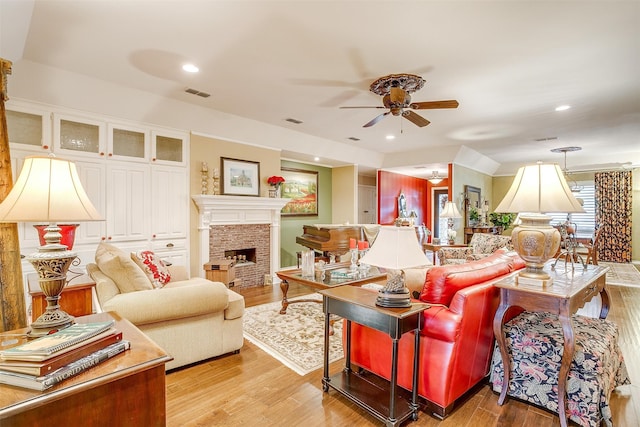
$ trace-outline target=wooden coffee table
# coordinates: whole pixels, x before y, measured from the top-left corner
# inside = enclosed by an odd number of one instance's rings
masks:
[[[366,275],[360,275],[357,277],[337,277],[330,273],[349,270],[350,263],[339,263],[324,269],[324,276],[303,277],[301,269],[284,270],[276,272],[281,281],[280,286],[283,294],[282,303],[280,314],[285,314],[289,304],[301,302],[322,302],[315,299],[298,299],[294,301],[288,301],[287,296],[289,287],[289,283],[295,283],[317,290],[323,290],[346,285],[355,286],[361,286],[365,284],[379,282],[385,282],[387,276],[385,271],[376,267],[370,267]]]

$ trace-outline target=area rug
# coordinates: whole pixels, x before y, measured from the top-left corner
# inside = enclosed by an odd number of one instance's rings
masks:
[[[627,263],[615,263],[599,261],[599,265],[610,267],[610,269],[607,273],[606,280],[607,284],[634,287],[640,287],[640,272],[633,264]]]
[[[289,305],[285,315],[280,315],[281,301],[246,308],[243,320],[245,338],[300,375],[304,375],[322,367],[324,359],[324,316],[321,303],[302,302]],[[329,359],[331,363],[343,357],[342,342],[342,321],[335,321],[334,326],[334,334],[330,339],[330,348]],[[312,298],[322,302],[321,294],[312,294],[307,296],[289,299],[292,301]]]

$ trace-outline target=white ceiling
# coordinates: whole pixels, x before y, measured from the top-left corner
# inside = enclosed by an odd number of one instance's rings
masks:
[[[320,163],[333,165],[358,163],[358,159],[340,155],[353,146],[384,154],[382,167],[429,174],[435,169],[446,173],[446,163],[453,162],[499,175],[513,172],[522,164],[539,160],[563,163],[564,158],[549,149],[577,145],[584,149],[567,155],[567,165],[570,171],[617,166],[630,162],[640,167],[640,1],[204,1],[132,1],[2,1],[1,56],[14,61],[28,61],[70,71],[313,136],[341,148],[324,154]],[[427,80],[424,88],[412,94],[413,101],[457,99],[461,105],[456,109],[416,111],[432,123],[421,129],[403,118],[390,115],[370,129],[361,126],[385,110],[375,109],[340,109],[339,106],[382,105],[381,97],[368,91],[369,84],[378,77],[396,73],[415,73]],[[286,148],[282,156],[309,162],[311,152]],[[184,73],[180,67],[185,62],[194,62],[201,70],[196,76]],[[212,94],[208,99],[184,93],[187,87]],[[573,106],[566,112],[553,111],[561,103]],[[303,124],[288,123],[287,118],[299,119]],[[390,133],[397,137],[390,142],[384,138]]]

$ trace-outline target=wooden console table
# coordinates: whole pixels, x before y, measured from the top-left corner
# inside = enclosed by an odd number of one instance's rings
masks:
[[[132,324],[115,313],[109,312],[75,318],[77,323],[106,321],[112,319],[116,321],[115,328],[123,332],[123,338],[131,342],[131,348],[125,352],[55,386],[43,392],[0,384],[0,425],[16,427],[39,427],[79,425],[88,426],[164,426],[166,422],[165,381],[165,363],[173,359]],[[15,334],[25,334],[27,329],[0,333],[0,339],[4,344],[15,338]]]
[[[418,379],[419,367],[418,358],[422,312],[429,306],[423,303],[415,303],[409,308],[387,308],[376,306],[377,292],[351,286],[343,286],[337,288],[322,290],[325,319],[324,354],[324,372],[322,381],[324,393],[332,388],[385,423],[387,427],[395,427],[410,417],[415,421],[418,417]],[[387,390],[371,383],[363,376],[351,370],[350,356],[351,352],[351,325],[352,321],[386,333],[392,338],[391,380]],[[415,335],[412,390],[410,402],[398,396],[397,383],[398,351],[398,342],[403,334],[412,330]],[[346,330],[345,369],[329,377],[329,358],[330,318],[331,314],[339,316],[347,320]],[[384,391],[388,392],[389,400],[384,402]]]
[[[506,340],[503,330],[504,318],[510,307],[517,306],[527,311],[542,311],[557,314],[562,325],[564,342],[564,348],[558,380],[558,404],[561,427],[567,427],[566,396],[566,382],[575,350],[574,332],[571,317],[578,309],[582,307],[598,293],[602,299],[602,305],[599,317],[603,319],[607,316],[609,309],[609,297],[606,287],[606,273],[610,267],[587,265],[587,269],[576,267],[573,271],[569,265],[567,269],[557,266],[555,270],[550,269],[552,262],[546,265],[545,270],[553,279],[553,283],[546,287],[535,285],[515,284],[515,274],[494,284],[500,289],[500,303],[494,319],[493,328],[501,354],[504,370],[503,384],[498,404],[502,405],[506,400],[510,377],[510,363]]]

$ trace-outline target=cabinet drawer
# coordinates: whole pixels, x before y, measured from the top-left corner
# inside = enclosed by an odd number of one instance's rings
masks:
[[[170,251],[181,250],[186,250],[186,239],[161,239],[152,241],[151,247],[154,252]]]

